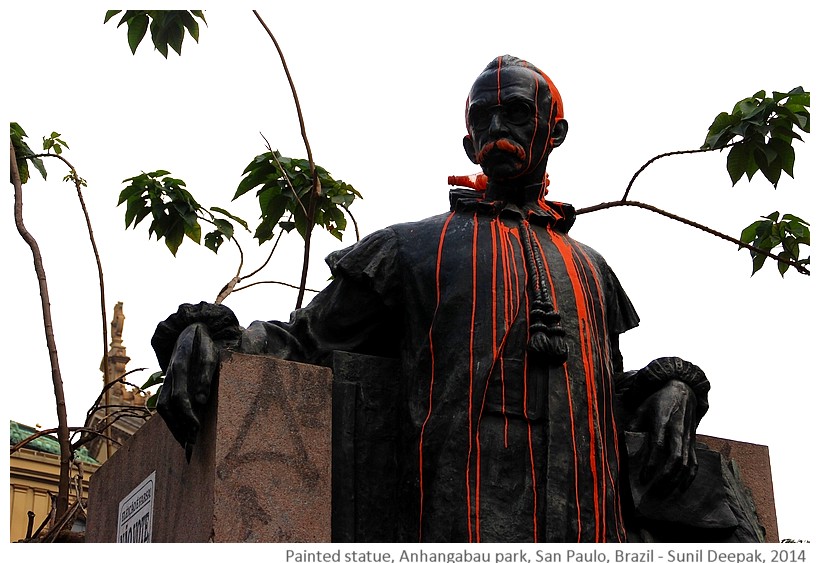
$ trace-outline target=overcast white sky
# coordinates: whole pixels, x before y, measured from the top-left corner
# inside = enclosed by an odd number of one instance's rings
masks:
[[[298,89],[315,158],[336,177],[354,185],[366,198],[352,206],[363,235],[393,223],[423,218],[447,210],[447,175],[476,172],[462,151],[464,99],[474,78],[493,57],[506,52],[529,60],[547,72],[563,95],[570,134],[550,160],[551,197],[582,207],[619,198],[634,171],[659,152],[700,147],[713,116],[759,90],[816,89],[818,44],[806,26],[808,2],[794,2],[774,10],[768,2],[693,1],[670,6],[655,2],[588,2],[286,3],[256,5],[281,44]],[[102,258],[109,320],[116,301],[124,302],[124,339],[138,383],[158,368],[149,343],[155,325],[183,302],[211,301],[237,268],[237,253],[227,244],[218,256],[185,240],[175,260],[163,245],[147,238],[147,222],[135,231],[124,231],[124,209],[115,207],[123,178],[161,168],[184,180],[202,204],[228,207],[251,221],[258,215],[254,196],[229,204],[245,164],[265,150],[260,131],[285,155],[305,156],[287,83],[271,42],[248,8],[208,7],[199,45],[186,36],[182,55],[163,59],[146,41],[132,57],[122,28],[102,24],[106,6],[97,2],[66,5],[19,2],[3,9],[5,114],[25,127],[32,148],[53,131],[59,131],[72,147],[65,155],[89,183],[85,193]],[[641,326],[622,337],[625,366],[637,369],[658,356],[678,355],[703,367],[712,382],[711,409],[701,424],[700,433],[770,446],[780,537],[816,539],[818,495],[809,455],[817,445],[817,283],[792,271],[782,280],[771,263],[751,279],[749,254],[706,234],[638,209],[616,209],[579,217],[572,234],[606,256],[642,317]],[[48,183],[36,176],[25,186],[24,219],[43,252],[71,425],[80,425],[100,386],[101,337],[97,273],[77,199],[60,162],[50,158]],[[797,145],[796,181],[784,177],[776,191],[762,177],[731,187],[723,154],[680,156],[654,163],[636,182],[631,196],[736,236],[752,220],[776,210],[817,222],[818,143],[810,137]],[[11,185],[0,196],[5,306],[0,332],[5,366],[4,408],[12,420],[51,427],[57,423],[32,255],[14,228]],[[296,292],[265,284],[227,298],[244,326],[256,319],[287,319]],[[297,283],[300,270],[296,234],[261,278]],[[317,233],[309,286],[321,288],[329,276],[322,257],[341,245],[328,234]],[[249,236],[242,239],[249,267],[263,259]],[[351,229],[343,245],[356,241]]]

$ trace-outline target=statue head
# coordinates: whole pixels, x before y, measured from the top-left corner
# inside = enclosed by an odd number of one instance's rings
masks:
[[[493,60],[478,77],[471,88],[466,107],[466,119],[468,132],[463,141],[465,150],[471,161],[480,165],[489,180],[488,189],[497,196],[510,197],[524,194],[524,188],[544,185],[548,157],[552,149],[562,143],[567,133],[567,123],[563,118],[563,105],[560,95],[548,76],[533,65],[515,57],[504,55]]]

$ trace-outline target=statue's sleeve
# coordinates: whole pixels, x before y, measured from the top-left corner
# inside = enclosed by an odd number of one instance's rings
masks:
[[[326,260],[333,275],[333,280],[328,287],[315,296],[307,306],[292,313],[289,322],[273,321],[252,323],[243,333],[239,350],[246,353],[273,355],[283,359],[325,365],[329,365],[333,351],[337,350],[392,357],[397,355],[401,319],[397,306],[399,291],[399,276],[397,242],[395,233],[389,228],[370,235],[351,247],[331,254]]]
[[[615,274],[604,260],[600,257],[604,292],[606,304],[606,314],[610,348],[610,354],[613,366],[617,385],[624,373],[623,361],[619,345],[619,335],[638,326],[640,319],[632,303]]]
[[[623,362],[618,343],[618,335],[638,325],[639,317],[614,273],[607,268],[608,275],[607,288],[607,312],[610,335],[611,354],[616,378],[616,388],[624,401],[633,408],[673,379],[686,383],[694,392],[697,399],[696,417],[699,422],[709,408],[708,399],[710,384],[704,372],[696,365],[676,357],[665,357],[654,360],[648,365],[640,370],[624,371]]]
[[[607,303],[607,314],[608,328],[610,332],[619,335],[629,330],[638,326],[640,319],[632,303],[614,272],[606,264],[605,269],[605,288]]]

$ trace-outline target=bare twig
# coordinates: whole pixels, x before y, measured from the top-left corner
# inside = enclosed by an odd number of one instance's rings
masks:
[[[99,404],[102,404],[103,398],[107,395],[107,391],[116,384],[123,381],[127,376],[140,371],[143,371],[147,368],[136,368],[128,371],[121,376],[105,384],[100,393],[86,414],[86,422]],[[135,388],[139,389],[139,386],[133,385]]]
[[[638,176],[650,165],[654,162],[668,156],[709,152],[716,150],[721,150],[732,146],[737,143],[733,142],[719,147],[673,151],[657,155],[649,160],[636,171],[629,182],[627,187],[620,201],[626,201],[632,187]]]
[[[21,449],[34,440],[46,435],[57,434],[61,428],[56,427],[38,431],[27,437],[16,444],[10,446],[10,455]],[[93,431],[84,427],[66,427],[66,432]]]
[[[64,157],[58,154],[48,152],[40,154],[28,156],[26,158],[54,157],[62,161],[70,170],[69,178],[74,182],[79,202],[84,216],[89,238],[95,258],[98,274],[100,294],[100,305],[102,324],[102,345],[105,370],[105,381],[108,381],[108,369],[107,354],[108,350],[107,317],[105,299],[104,278],[99,251],[95,239],[87,207],[85,203],[81,188],[83,180],[78,174],[75,167]]]
[[[313,230],[316,201],[321,192],[321,185],[318,178],[312,153],[307,136],[300,104],[292,78],[282,51],[277,41],[267,25],[256,10],[252,11],[267,33],[274,45],[278,53],[291,89],[292,94],[295,104],[301,132],[306,150],[314,186],[309,203],[306,216],[307,220],[304,241],[305,241],[302,272],[296,304],[297,309],[301,307],[304,295],[308,271],[312,230]]]
[[[238,291],[242,290],[261,284],[276,284],[288,287],[295,289],[299,289],[299,286],[298,286],[284,282],[271,280],[261,281],[254,282],[237,288],[233,291]],[[316,293],[320,291],[313,289],[309,288],[305,288],[305,291]]]
[[[239,281],[242,281],[249,278],[253,276],[266,267],[272,258],[273,254],[277,247],[284,233],[284,229],[281,229],[268,256],[262,265],[258,268],[252,272],[248,274],[241,277]],[[289,221],[292,217],[292,213],[291,213],[288,218]],[[298,287],[295,288],[298,289]]]
[[[344,210],[348,215],[352,221],[353,222],[357,243],[360,239],[360,234],[358,224],[354,216],[347,206],[342,206]]]
[[[284,179],[302,210],[307,218],[308,213],[301,201],[298,193],[295,189],[291,182],[289,176],[285,172],[279,159],[276,155],[269,142],[265,136],[260,131],[260,134],[265,141],[266,146],[279,167],[283,174]]]

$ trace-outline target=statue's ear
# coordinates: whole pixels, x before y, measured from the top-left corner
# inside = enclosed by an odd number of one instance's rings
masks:
[[[552,148],[556,147],[562,144],[566,137],[568,130],[568,122],[564,119],[560,119],[554,123],[551,134]]]
[[[473,164],[478,164],[476,156],[476,152],[471,135],[466,135],[463,139],[463,143],[464,149],[468,157]]]

